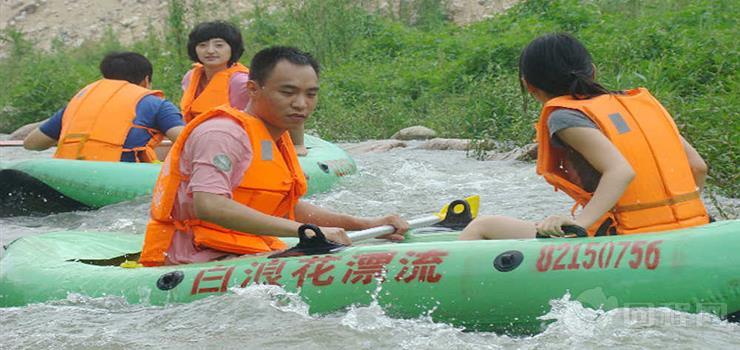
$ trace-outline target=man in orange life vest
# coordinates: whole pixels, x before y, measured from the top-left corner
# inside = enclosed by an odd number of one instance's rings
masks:
[[[179,109],[170,102],[164,99],[161,91],[151,90],[152,65],[144,56],[133,52],[115,52],[109,54],[101,61],[100,68],[103,78],[85,87],[76,94],[69,103],[27,136],[24,141],[24,148],[31,150],[43,150],[58,145],[54,158],[102,161],[149,162],[157,160],[154,149],[165,136],[174,141],[185,126]]]
[[[352,244],[345,230],[358,230],[383,225],[393,225],[397,230],[384,238],[396,240],[403,239],[402,233],[408,229],[408,223],[395,215],[367,218],[336,213],[299,200],[306,190],[306,181],[287,131],[304,122],[314,109],[317,101],[319,65],[310,55],[291,47],[274,47],[261,50],[251,61],[251,74],[247,86],[251,98],[244,112],[223,105],[200,115],[188,123],[166,159],[153,193],[150,222],[147,227],[140,263],[147,266],[190,263],[216,260],[233,255],[255,254],[284,249],[286,245],[277,237],[295,237],[302,222],[319,225],[328,239],[345,244]]]

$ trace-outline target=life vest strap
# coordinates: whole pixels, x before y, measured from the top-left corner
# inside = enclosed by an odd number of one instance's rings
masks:
[[[182,232],[186,232],[190,228],[191,224],[190,220],[181,221],[177,220],[172,220],[171,222],[175,227],[177,231]]]
[[[679,203],[699,199],[700,196],[698,191],[688,193],[684,194],[675,196],[667,199],[658,201],[645,203],[638,203],[629,205],[619,206],[615,207],[613,211],[616,213],[641,210],[665,206],[678,204]]]
[[[63,145],[69,141],[75,140],[79,140],[75,154],[75,159],[80,160],[84,160],[84,156],[81,156],[81,152],[86,143],[90,139],[90,134],[86,133],[71,133],[66,135],[60,140],[58,142],[59,145]]]
[[[130,127],[134,128],[143,129],[147,131],[150,135],[150,136],[154,137],[156,135],[161,133],[160,131],[154,128],[151,128],[144,126],[134,124]]]
[[[235,233],[244,234],[244,233],[237,231],[225,228],[219,225],[214,224],[198,219],[187,219],[182,221],[176,220],[172,220],[171,222],[179,232],[185,232],[192,229],[193,226],[200,226],[205,227],[211,229],[218,230],[227,233]]]
[[[158,160],[156,157],[156,153],[154,153],[154,148],[162,141],[163,137],[163,133],[156,129],[134,124],[130,127],[134,128],[143,129],[150,135],[150,140],[143,146],[128,148],[122,148],[122,152],[132,152],[137,163],[141,162],[145,162],[150,163]],[[144,153],[140,155],[141,151]]]

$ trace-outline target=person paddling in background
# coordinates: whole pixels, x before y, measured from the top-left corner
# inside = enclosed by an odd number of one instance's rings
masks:
[[[246,106],[250,98],[245,84],[249,79],[249,69],[238,62],[245,50],[240,31],[234,26],[228,23],[220,21],[199,23],[190,33],[187,48],[190,59],[194,62],[193,68],[186,73],[182,80],[183,95],[180,106],[187,123],[202,113],[220,105],[225,104],[242,111]],[[290,134],[299,156],[307,155],[307,150],[304,144],[304,125],[302,123],[291,130]]]
[[[572,213],[579,205],[584,207],[576,216],[552,215],[537,223],[499,216],[478,217],[459,235],[462,240],[534,238],[538,234],[549,236],[563,236],[562,225],[577,225],[588,229],[589,235],[596,236],[660,231],[706,224],[710,220],[700,197],[708,168],[699,154],[678,132],[673,120],[661,104],[644,88],[612,93],[595,81],[595,67],[586,48],[568,33],[544,35],[531,42],[520,55],[519,68],[522,87],[544,105],[537,126],[538,155],[537,171],[546,181],[576,200]]]
[[[395,215],[365,218],[335,213],[300,200],[307,186],[290,137],[287,132],[308,118],[317,104],[319,65],[310,55],[291,47],[271,47],[258,52],[251,61],[251,75],[247,85],[250,100],[245,111],[222,105],[204,113],[186,125],[181,137],[174,143],[154,188],[150,220],[147,227],[140,262],[147,266],[190,263],[216,260],[233,255],[254,254],[285,249],[286,245],[277,237],[296,237],[301,223],[317,224],[328,239],[345,244],[352,244],[345,230],[359,230],[382,225],[393,225],[397,230],[384,238],[400,241],[409,224]]]
[[[151,90],[152,74],[152,66],[146,57],[134,52],[113,52],[105,56],[99,65],[103,78],[85,87],[76,94],[69,103],[28,135],[24,140],[24,147],[29,150],[43,151],[57,144],[55,158],[102,161],[151,162],[158,160],[154,150],[165,134],[170,140],[176,140],[184,125],[179,109],[170,102],[164,99],[161,91]]]

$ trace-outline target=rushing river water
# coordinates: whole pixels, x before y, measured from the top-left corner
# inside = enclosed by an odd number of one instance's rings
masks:
[[[0,310],[0,349],[262,349],[463,349],[658,348],[740,348],[740,325],[726,322],[707,314],[692,315],[661,308],[612,310],[607,312],[585,308],[567,295],[551,302],[553,309],[544,317],[555,321],[542,334],[516,337],[484,332],[469,332],[424,318],[407,320],[390,318],[376,305],[358,307],[328,315],[309,315],[305,304],[296,299],[287,305],[282,301],[284,293],[273,286],[254,286],[187,304],[162,307],[130,305],[116,297],[92,298],[71,294],[66,300]],[[568,213],[571,201],[535,175],[533,164],[514,161],[476,161],[457,151],[426,151],[410,148],[356,155],[359,174],[345,178],[333,191],[308,198],[313,203],[347,213],[371,216],[394,212],[409,218],[435,213],[448,201],[474,194],[481,195],[481,213],[507,215],[536,220],[552,213]],[[62,229],[143,232],[147,219],[149,198],[140,199],[91,211],[64,213],[42,217],[0,218],[0,243],[5,244],[19,237]],[[30,153],[18,149],[0,148],[0,160],[28,158]],[[720,203],[729,213],[737,213],[740,200],[720,198]],[[33,157],[49,157],[51,152],[41,152]],[[717,210],[708,202],[710,210],[717,216]]]

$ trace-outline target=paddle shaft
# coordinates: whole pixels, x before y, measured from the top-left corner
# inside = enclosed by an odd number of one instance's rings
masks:
[[[396,230],[392,225],[386,225],[359,231],[349,233],[348,236],[354,242],[392,233]],[[441,221],[439,217],[435,215],[414,219],[408,221],[410,229],[429,226]]]
[[[22,147],[23,145],[23,140],[0,140],[0,147]]]
[[[22,147],[23,145],[23,140],[0,140],[0,147]],[[164,140],[158,145],[161,146],[169,146],[171,145],[171,141],[169,140]]]

